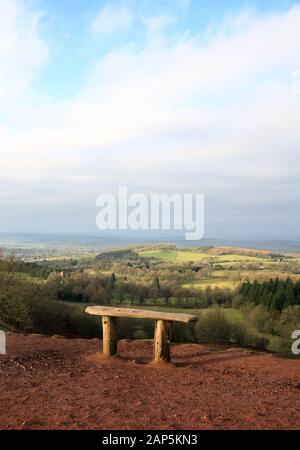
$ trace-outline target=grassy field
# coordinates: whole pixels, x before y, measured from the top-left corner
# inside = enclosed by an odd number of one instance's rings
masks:
[[[24,280],[29,281],[36,284],[43,284],[47,281],[44,279],[40,278],[31,276],[31,275],[26,273],[20,272],[15,272],[14,275],[21,280]]]
[[[209,261],[212,263],[225,265],[231,265],[235,263],[243,264],[244,263],[249,263],[261,265],[271,262],[271,259],[263,255],[261,257],[237,253],[219,254],[207,252],[195,251],[179,250],[157,249],[152,249],[150,250],[144,250],[139,252],[139,256],[143,258],[151,258],[166,262],[173,263],[199,262],[205,260]]]
[[[156,249],[154,250],[147,250],[139,252],[139,256],[145,258],[152,258],[166,262],[179,263],[187,262],[191,261],[195,262],[200,261],[209,256],[208,254],[204,253],[189,251],[168,250],[162,249],[164,250]]]
[[[233,289],[238,286],[238,284],[241,282],[237,282],[229,280],[219,280],[213,277],[213,278],[185,283],[182,286],[183,288],[201,290],[205,290],[207,287],[224,289],[226,288]]]
[[[253,262],[260,263],[266,261],[268,263],[269,259],[253,256],[241,254],[223,254],[225,255],[220,255],[213,257],[219,262],[235,261],[242,262]]]

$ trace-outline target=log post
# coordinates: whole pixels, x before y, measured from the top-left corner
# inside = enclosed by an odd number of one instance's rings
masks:
[[[112,356],[116,355],[117,351],[117,343],[118,345],[117,338],[117,319],[114,317],[110,317],[104,316],[102,317],[103,337],[103,355],[106,356]]]
[[[157,320],[155,326],[154,349],[154,363],[163,362],[171,362],[170,351],[171,335],[172,323],[171,321]]]

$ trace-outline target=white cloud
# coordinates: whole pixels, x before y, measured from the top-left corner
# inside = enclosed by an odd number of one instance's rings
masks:
[[[220,204],[230,202],[233,208],[256,202],[279,201],[278,191],[285,192],[291,180],[300,179],[299,151],[300,98],[291,94],[291,71],[299,66],[300,42],[300,7],[295,7],[284,13],[261,16],[244,14],[232,19],[232,28],[227,20],[209,40],[203,40],[203,34],[169,40],[161,29],[155,29],[156,39],[148,39],[142,49],[131,44],[111,51],[94,63],[86,78],[84,88],[71,100],[17,109],[12,124],[19,126],[12,132],[9,126],[0,128],[1,147],[6,149],[7,156],[1,160],[6,183],[18,182],[36,192],[46,186],[50,189],[60,190],[63,197],[80,190],[81,200],[92,204],[100,190],[123,182],[139,189],[197,191],[207,193],[208,199],[217,197]],[[291,199],[300,190],[293,187]]]
[[[110,4],[106,4],[97,15],[92,22],[91,29],[94,34],[110,34],[118,32],[126,31],[130,29],[133,23],[133,16],[131,12],[124,6],[113,6]]]
[[[48,49],[46,43],[41,37],[39,32],[41,16],[40,12],[33,12],[28,9],[24,0],[0,0],[0,98],[6,97],[17,94],[28,87],[31,83],[39,74],[46,63],[48,58]]]

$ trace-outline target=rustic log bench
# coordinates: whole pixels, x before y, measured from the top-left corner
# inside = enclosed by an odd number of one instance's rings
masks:
[[[171,331],[173,322],[189,323],[198,320],[196,316],[188,314],[176,313],[170,313],[138,309],[132,309],[112,307],[96,306],[91,306],[86,308],[86,313],[102,317],[103,335],[103,352],[104,356],[113,356],[117,354],[118,335],[117,330],[117,317],[125,317],[143,319],[151,319],[156,321],[155,327],[154,346],[154,362],[170,362],[171,358],[170,353]]]

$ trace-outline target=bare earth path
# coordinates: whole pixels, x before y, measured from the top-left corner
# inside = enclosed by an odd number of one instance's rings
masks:
[[[0,355],[0,429],[203,429],[300,429],[300,360],[283,359],[267,354],[257,354],[238,349],[225,349],[219,352],[211,352],[203,345],[179,345],[172,348],[173,364],[167,367],[150,365],[152,354],[152,343],[147,341],[121,341],[119,348],[122,358],[109,361],[96,355],[101,349],[101,340],[68,340],[54,337],[28,336],[8,334],[8,352],[6,356]]]

